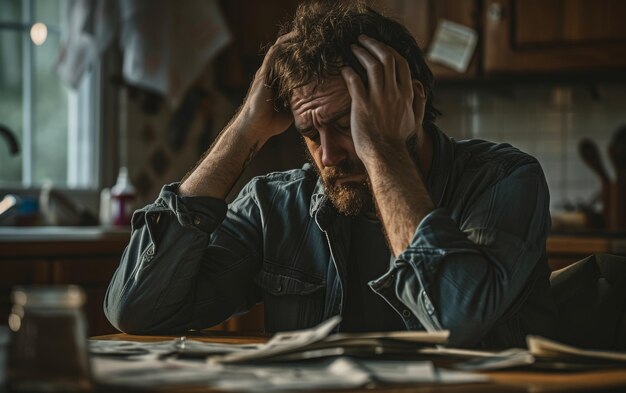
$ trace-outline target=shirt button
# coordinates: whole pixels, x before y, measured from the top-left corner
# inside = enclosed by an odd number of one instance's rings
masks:
[[[154,246],[150,246],[147,251],[147,255],[153,255],[155,251],[154,248]]]
[[[411,312],[407,309],[405,309],[402,311],[402,315],[407,318],[411,316]]]
[[[196,225],[200,225],[201,221],[201,218],[199,216],[195,216],[193,222]]]

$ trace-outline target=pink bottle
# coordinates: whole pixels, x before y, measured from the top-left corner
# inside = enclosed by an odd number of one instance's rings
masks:
[[[112,187],[111,192],[110,209],[111,207],[111,223],[113,226],[126,227],[130,225],[133,211],[133,205],[136,195],[135,189],[129,179],[127,167],[121,167],[118,176],[116,184]]]

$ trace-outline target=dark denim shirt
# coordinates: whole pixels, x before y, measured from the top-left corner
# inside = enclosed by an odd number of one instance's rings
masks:
[[[134,213],[131,238],[106,294],[104,309],[109,321],[120,330],[131,333],[168,333],[211,327],[263,301],[266,332],[310,327],[342,311],[350,238],[349,219],[338,214],[328,201],[314,168],[306,164],[302,169],[270,174],[252,179],[230,205],[221,200],[202,196],[184,197],[177,195],[177,184],[165,185],[155,202]],[[387,273],[368,284],[402,317],[407,329],[450,330],[451,345],[479,347],[524,347],[526,334],[552,335],[556,312],[550,290],[545,244],[550,223],[548,190],[541,167],[534,158],[508,145],[475,140],[457,142],[432,126],[434,152],[427,187],[436,208],[426,216],[416,229],[410,245],[396,258],[379,262],[388,265]]]

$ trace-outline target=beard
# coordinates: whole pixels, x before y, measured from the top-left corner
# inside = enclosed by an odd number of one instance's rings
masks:
[[[328,198],[339,213],[346,216],[356,216],[363,212],[369,212],[374,211],[374,201],[367,172],[362,162],[355,160],[346,159],[337,165],[332,167],[319,168],[307,150],[307,155],[309,160],[316,170],[323,183]],[[345,182],[337,184],[338,180],[344,177],[365,175],[365,180],[358,182]]]

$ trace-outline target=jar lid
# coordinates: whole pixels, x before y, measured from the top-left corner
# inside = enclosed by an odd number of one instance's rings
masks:
[[[22,307],[63,308],[78,308],[84,305],[86,298],[84,291],[79,287],[75,285],[68,285],[66,286],[42,286],[20,287],[14,287],[12,291],[12,300],[14,304]]]

